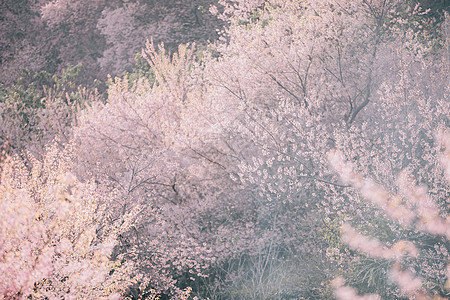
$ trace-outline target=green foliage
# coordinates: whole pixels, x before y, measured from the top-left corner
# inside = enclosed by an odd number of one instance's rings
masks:
[[[34,111],[44,108],[45,104],[40,100],[42,99],[38,93],[31,87],[25,88],[19,85],[8,88],[1,86],[0,95],[0,101],[3,105],[1,111],[1,115],[3,118],[8,117],[18,120],[21,128],[23,128],[28,131],[28,130],[32,130],[33,124],[29,122],[33,119],[32,116]]]
[[[264,18],[260,18],[263,16],[263,12],[259,9],[252,9],[249,16],[247,19],[239,19],[238,21],[238,25],[244,26],[249,29],[250,29],[255,26],[260,26],[263,28],[267,26],[271,20],[270,17],[265,16]]]
[[[72,123],[80,110],[85,108],[93,103],[100,101],[101,97],[96,89],[89,90],[77,84],[82,76],[82,64],[69,66],[62,71],[60,75],[41,71],[34,73],[23,69],[23,76],[13,85],[9,87],[0,85],[0,134],[8,140],[12,148],[19,152],[29,149],[41,151],[45,145],[58,135],[63,136],[65,140],[69,139]]]
[[[152,85],[155,81],[155,75],[154,71],[140,53],[135,54],[135,62],[132,68],[132,71],[128,72],[126,70],[123,74],[123,78],[127,78],[129,84],[129,88],[131,88],[133,82],[135,82],[142,78],[143,78],[147,79]],[[111,83],[108,79],[108,85]]]
[[[62,89],[60,88],[64,87],[67,89],[72,89],[76,88],[76,81],[79,77],[82,69],[82,65],[83,64],[79,63],[76,65],[68,65],[62,72],[61,76],[53,76],[53,79],[57,87],[57,89]]]
[[[346,216],[341,214],[339,214],[333,219],[326,219],[324,220],[324,224],[321,230],[320,231],[322,235],[322,237],[329,245],[329,247],[337,248],[341,249],[345,247],[345,244],[341,241],[340,236],[339,230],[341,225],[343,221]]]

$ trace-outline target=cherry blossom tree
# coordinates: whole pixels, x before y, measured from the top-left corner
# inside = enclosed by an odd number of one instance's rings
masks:
[[[252,158],[240,162],[239,181],[255,193],[255,207],[266,208],[266,214],[258,213],[259,225],[282,236],[280,256],[289,249],[290,257],[306,258],[293,260],[304,268],[324,270],[312,282],[304,280],[305,288],[300,293],[311,297],[314,289],[321,292],[334,274],[347,270],[353,273],[353,280],[367,286],[365,281],[370,279],[374,289],[387,289],[388,283],[384,281],[377,282],[372,275],[376,269],[363,264],[352,269],[352,254],[337,239],[336,222],[350,214],[360,221],[372,218],[377,227],[372,229],[390,236],[402,233],[401,229],[387,224],[378,213],[372,214],[370,208],[354,199],[355,195],[348,192],[348,187],[333,178],[325,153],[337,146],[341,146],[367,175],[394,186],[397,172],[409,165],[413,174],[431,186],[434,194],[445,195],[446,190],[433,159],[432,129],[438,126],[448,126],[448,88],[445,77],[448,70],[443,39],[434,41],[438,46],[420,42],[419,32],[401,24],[412,21],[399,16],[402,6],[399,2],[392,1],[358,2],[322,1],[317,2],[289,1],[252,2],[250,7],[236,0],[237,5],[229,7],[232,14],[238,11],[226,33],[227,43],[216,48],[221,57],[211,66],[211,80],[216,88],[211,96],[219,103],[232,100],[240,110],[235,116],[234,130],[243,134],[257,146]],[[420,6],[410,10],[418,19],[424,13]],[[347,257],[347,261],[329,259],[337,253]],[[309,277],[314,278],[312,270]]]
[[[19,190],[24,196],[12,200],[23,201],[56,217],[29,218],[30,232],[41,233],[41,225],[55,233],[75,222],[67,235],[85,237],[92,242],[75,259],[82,273],[87,264],[102,270],[97,281],[87,275],[77,284],[89,295],[104,296],[118,292],[123,296],[176,298],[245,299],[311,298],[354,297],[388,298],[426,294],[448,297],[445,285],[449,248],[443,231],[448,203],[448,183],[438,163],[440,152],[434,137],[436,127],[445,132],[449,126],[448,64],[442,23],[432,21],[427,11],[419,5],[408,6],[400,1],[284,0],[224,1],[209,10],[227,24],[218,42],[205,48],[189,44],[168,52],[167,45],[146,44],[140,57],[148,63],[148,73],[109,79],[106,101],[88,101],[84,110],[53,90],[45,89],[45,100],[32,98],[32,108],[15,108],[14,94],[5,93],[1,111],[23,111],[16,118],[3,112],[1,129],[12,144],[33,151],[36,157],[22,155],[26,162],[14,172],[25,174],[15,186],[12,174],[5,189]],[[84,7],[82,1],[69,2],[52,0],[41,10],[48,26],[57,32],[67,25],[62,40],[77,33],[87,7],[96,15],[88,24],[95,27],[79,45],[90,48],[89,39],[101,33],[109,44],[90,59],[118,72],[142,42],[142,37],[159,28],[162,37],[171,32],[163,18],[156,24],[143,18],[146,12],[156,13],[148,3],[133,1],[123,3],[95,1]],[[46,269],[30,264],[17,271],[37,275],[13,293],[40,287],[45,291],[64,291],[66,282],[79,282],[76,275],[64,273],[75,263],[61,254],[65,261]],[[60,219],[52,209],[62,193],[85,195],[79,199],[92,199],[92,205],[85,207],[84,227],[63,213]],[[50,247],[49,254],[33,252],[38,262],[52,256],[58,262],[60,242],[69,237],[60,232],[48,239],[35,238]],[[134,278],[117,291],[100,291],[95,284],[124,275]],[[58,146],[70,145],[70,151],[40,150],[57,135]],[[337,155],[326,155],[336,147],[344,158],[355,163],[351,168]],[[74,174],[73,182],[65,183],[66,170]],[[68,59],[82,54],[68,48]],[[89,99],[93,94],[79,92],[81,99]],[[425,279],[423,284],[406,269]],[[330,167],[329,160],[334,161],[338,171]],[[105,246],[104,256],[95,256]],[[386,189],[397,195],[390,199]],[[180,1],[170,1],[168,9]],[[32,131],[17,124],[28,124]],[[437,201],[422,201],[429,196]]]
[[[101,194],[96,191],[94,181],[80,183],[70,171],[70,149],[60,150],[56,145],[49,148],[42,162],[32,158],[27,166],[17,155],[7,159],[2,168],[0,207],[2,216],[1,228],[0,265],[0,296],[12,299],[26,299],[30,297],[97,298],[119,298],[133,281],[130,277],[130,266],[109,259],[118,235],[129,227],[132,222],[133,216],[129,214],[123,216],[122,220],[105,228],[103,223],[105,209],[101,205],[111,195]]]
[[[77,145],[77,166],[81,177],[89,171],[105,188],[117,188],[122,197],[110,206],[112,213],[119,216],[138,204],[145,207],[140,216],[134,232],[130,232],[124,237],[129,246],[124,246],[123,250],[129,253],[129,259],[138,260],[140,270],[151,278],[151,287],[162,293],[179,296],[186,284],[206,276],[205,271],[218,256],[211,248],[215,237],[205,232],[214,220],[208,220],[217,201],[220,194],[207,184],[216,177],[223,178],[222,182],[232,182],[219,172],[226,160],[223,154],[211,151],[208,140],[199,140],[197,136],[212,136],[214,130],[207,127],[196,127],[206,120],[202,115],[202,90],[198,64],[192,47],[180,46],[178,52],[169,57],[162,46],[158,53],[149,42],[143,55],[150,62],[155,74],[155,82],[151,83],[145,78],[132,82],[116,78],[109,88],[108,102],[104,105],[100,103],[85,111],[79,119],[80,123],[75,130]],[[133,247],[136,251],[129,251],[128,247]],[[196,121],[196,115],[201,119]]]
[[[449,280],[448,263],[449,253],[445,245],[450,236],[450,225],[447,213],[439,210],[437,203],[430,199],[430,194],[425,186],[418,186],[404,173],[400,174],[397,182],[401,195],[393,195],[369,179],[364,178],[355,172],[353,166],[342,159],[342,154],[337,151],[329,152],[329,161],[339,173],[343,181],[355,187],[362,195],[366,199],[382,209],[390,217],[406,227],[413,227],[420,232],[440,237],[435,239],[434,251],[419,250],[413,242],[406,240],[400,240],[389,248],[375,238],[369,238],[359,233],[348,222],[341,226],[342,240],[352,249],[362,252],[370,257],[386,259],[394,262],[390,272],[391,279],[400,288],[400,296],[425,299],[443,299],[448,296],[448,286]],[[442,166],[448,181],[449,149],[449,136],[448,129],[438,132],[437,136],[440,146],[444,147],[444,152],[441,157]],[[337,279],[334,283],[336,287],[335,294],[338,299],[350,299],[356,294],[352,288],[344,286],[342,279]],[[359,297],[363,299],[380,298],[374,295]],[[410,258],[418,260],[417,264],[411,266]],[[414,275],[420,269],[421,277]],[[429,257],[432,252],[435,257]]]

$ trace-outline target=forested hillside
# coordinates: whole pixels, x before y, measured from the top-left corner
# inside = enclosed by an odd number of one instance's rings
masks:
[[[448,1],[384,0],[196,0],[190,1],[4,0],[0,9],[0,145],[0,299],[420,299],[450,299],[450,103],[449,99],[450,33]]]
[[[2,0],[0,8],[0,83],[9,85],[15,80],[24,75],[24,71],[33,73],[43,71],[53,74],[59,73],[69,65],[82,64],[83,77],[77,79],[86,86],[93,86],[94,79],[106,81],[106,74],[121,75],[126,70],[130,71],[135,60],[135,56],[143,47],[146,39],[152,38],[157,45],[163,41],[168,49],[175,50],[180,43],[195,42],[202,44],[216,40],[218,36],[216,31],[223,23],[208,12],[209,6],[218,0],[192,0],[188,1],[172,0],[89,0]]]

